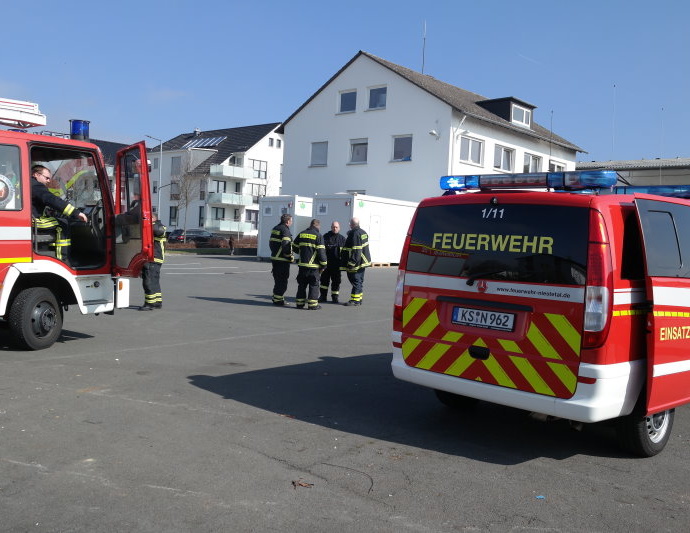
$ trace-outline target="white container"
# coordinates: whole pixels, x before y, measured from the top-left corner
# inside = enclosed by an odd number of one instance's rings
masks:
[[[270,259],[271,254],[269,244],[271,230],[280,223],[281,214],[287,213],[293,215],[293,223],[290,229],[294,237],[297,232],[309,226],[312,219],[312,198],[295,195],[282,195],[278,196],[267,196],[259,199],[259,205],[257,255],[258,259]]]
[[[351,193],[337,193],[332,195],[318,195],[313,198],[313,218],[321,220],[321,231],[323,235],[330,230],[331,221],[339,221],[341,229],[340,233],[346,236],[349,229],[349,220],[354,217],[359,218],[361,228],[368,233],[372,263],[398,264],[408,229],[418,203],[387,198]]]

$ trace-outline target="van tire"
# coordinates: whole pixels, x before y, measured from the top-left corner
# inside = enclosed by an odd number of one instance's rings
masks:
[[[620,446],[625,450],[641,457],[651,457],[661,452],[667,444],[671,434],[675,413],[674,409],[667,410],[645,417],[645,395],[643,390],[640,400],[631,414],[617,419],[616,432]]]
[[[475,398],[454,394],[443,390],[433,389],[439,401],[448,407],[459,410],[472,408],[478,404],[479,400]]]
[[[60,336],[62,331],[63,319],[62,309],[58,305],[55,295],[48,289],[44,287],[32,287],[21,291],[14,300],[11,306],[8,323],[21,347],[30,350],[38,350],[50,347]]]

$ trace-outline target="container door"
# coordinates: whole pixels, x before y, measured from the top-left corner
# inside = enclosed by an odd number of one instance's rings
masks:
[[[141,142],[118,151],[116,160],[114,193],[116,242],[115,247],[115,274],[127,277],[138,277],[144,264],[153,260],[153,237],[151,217],[151,201],[145,143]]]
[[[640,221],[644,245],[647,293],[650,301],[647,324],[647,354],[648,364],[647,397],[647,414],[656,413],[690,401],[690,351],[688,347],[690,340],[690,209],[685,201],[649,199],[640,197],[635,200]]]

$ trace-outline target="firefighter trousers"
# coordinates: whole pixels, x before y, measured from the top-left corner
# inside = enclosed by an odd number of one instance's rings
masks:
[[[352,285],[351,293],[350,297],[350,301],[355,302],[362,302],[363,296],[363,288],[365,269],[363,268],[355,272],[348,272],[347,275],[348,279]]]
[[[342,278],[342,274],[339,266],[333,267],[329,266],[322,272],[320,280],[320,290],[327,294],[330,285],[332,296],[338,296]]]
[[[300,267],[299,272],[297,276],[298,288],[296,296],[296,303],[297,307],[302,307],[306,304],[308,308],[315,309],[318,305],[320,292],[319,291],[319,273],[317,268],[310,268]]]
[[[272,261],[272,273],[274,281],[273,293],[272,297],[273,303],[277,303],[284,302],[284,295],[287,289],[290,270],[290,263],[286,261]]]
[[[160,273],[162,264],[157,262],[147,262],[142,269],[142,279],[145,296],[145,305],[149,306],[160,307],[162,306],[162,295],[160,281]]]

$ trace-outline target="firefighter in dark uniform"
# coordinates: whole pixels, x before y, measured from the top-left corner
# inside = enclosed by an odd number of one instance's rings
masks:
[[[272,299],[273,305],[280,306],[285,306],[284,295],[287,289],[290,269],[290,264],[293,260],[292,247],[292,235],[289,228],[292,224],[292,216],[284,213],[281,217],[281,222],[272,229],[269,244],[271,253],[272,269],[274,284]]]
[[[339,291],[342,277],[340,267],[340,260],[341,250],[345,243],[345,237],[340,232],[340,226],[338,221],[333,221],[331,225],[331,230],[323,235],[324,244],[326,249],[327,262],[327,266],[321,275],[320,284],[320,301],[325,302],[327,299],[329,284],[331,288],[331,298],[333,303],[339,303]]]
[[[308,310],[317,310],[321,308],[318,301],[319,297],[319,283],[321,271],[327,266],[326,252],[323,239],[320,233],[320,223],[319,219],[313,219],[309,227],[298,234],[294,242],[293,247],[298,254],[298,260],[299,272],[297,277],[298,287],[296,298],[296,308],[302,308],[306,305]]]
[[[142,278],[145,295],[145,304],[139,310],[146,311],[162,308],[162,295],[160,283],[160,273],[165,257],[165,238],[166,228],[158,219],[157,214],[152,215],[154,243],[154,260],[145,264],[142,270]]]
[[[52,193],[49,188],[53,183],[50,170],[43,165],[34,165],[32,168],[31,193],[33,222],[38,234],[50,234],[55,240],[48,245],[54,249],[55,257],[69,265],[69,251],[71,243],[68,218],[77,219],[87,223],[88,218],[72,204]]]
[[[350,230],[347,235],[346,241],[341,253],[341,270],[346,270],[348,279],[352,285],[350,300],[344,305],[351,306],[361,306],[363,299],[363,286],[365,269],[371,265],[371,257],[369,247],[368,235],[364,230],[359,227],[359,218],[352,218],[350,222]]]

